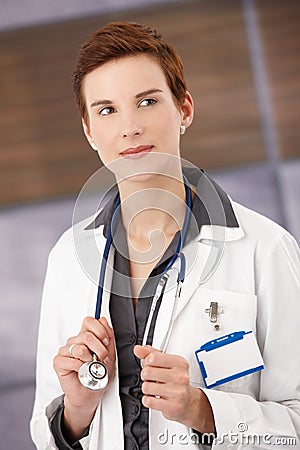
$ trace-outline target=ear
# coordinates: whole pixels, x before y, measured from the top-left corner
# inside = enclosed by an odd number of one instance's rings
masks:
[[[92,148],[94,148],[95,144],[93,139],[90,133],[90,131],[89,127],[85,121],[83,117],[82,119],[82,125],[84,133],[85,136],[89,143]]]
[[[187,90],[186,92],[185,99],[183,104],[181,108],[182,112],[182,121],[181,125],[183,125],[187,128],[191,125],[193,120],[194,114],[194,104],[193,99],[191,95]]]

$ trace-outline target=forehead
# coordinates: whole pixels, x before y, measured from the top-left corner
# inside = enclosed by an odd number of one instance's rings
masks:
[[[135,55],[133,56],[128,56],[118,59],[110,61],[96,68],[85,76],[83,82],[83,93],[87,101],[92,100],[95,95],[105,98],[109,95],[113,98],[118,94],[130,94],[134,95],[150,88],[158,88],[163,90],[167,93],[171,94],[170,90],[167,83],[165,75],[157,59],[147,55]]]

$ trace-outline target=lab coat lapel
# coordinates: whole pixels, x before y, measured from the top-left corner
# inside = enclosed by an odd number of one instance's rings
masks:
[[[199,235],[196,239],[191,242],[182,250],[186,257],[186,273],[185,280],[182,286],[181,295],[176,309],[175,320],[192,297],[201,284],[205,284],[206,280],[212,276],[217,269],[222,257],[226,242],[238,240],[244,236],[244,232],[241,226],[234,228],[215,226],[203,226]],[[156,348],[160,348],[167,333],[170,325],[175,297],[177,276],[181,264],[178,257],[173,266],[174,270],[168,271],[169,277],[157,318],[152,345]]]
[[[178,316],[200,285],[204,283],[206,279],[210,277],[216,269],[222,256],[222,247],[221,249],[211,244],[206,244],[198,241],[196,248],[197,248],[197,254],[192,254],[189,249],[185,252],[187,264],[187,267],[185,280],[182,286],[181,294],[176,313],[175,318]]]

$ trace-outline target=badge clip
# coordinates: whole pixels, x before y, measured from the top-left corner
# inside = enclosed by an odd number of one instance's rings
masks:
[[[224,312],[224,310],[223,309],[219,309],[219,305],[218,302],[211,302],[209,308],[205,308],[205,312],[209,314],[209,318],[211,323],[214,324],[214,329],[215,331],[219,331],[220,329],[221,328],[219,323],[217,323],[218,317],[218,315]]]

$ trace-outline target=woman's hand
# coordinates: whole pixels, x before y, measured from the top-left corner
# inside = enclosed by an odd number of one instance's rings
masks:
[[[83,363],[92,361],[92,353],[96,354],[98,359],[106,365],[108,372],[108,386],[113,379],[115,371],[115,346],[113,329],[108,324],[107,320],[103,317],[98,320],[91,317],[86,317],[83,322],[81,329],[78,335],[68,339],[65,346],[61,347],[53,362],[54,368],[57,374],[63,391],[65,395],[64,404],[65,408],[64,413],[64,422],[65,428],[70,439],[75,440],[83,434],[90,424],[93,418],[96,409],[107,387],[103,390],[99,391],[92,391],[83,386],[78,379],[78,373],[79,369]],[[72,344],[72,356],[70,355],[69,349]]]
[[[165,418],[179,422],[189,427],[204,433],[209,433],[214,432],[215,428],[214,420],[212,410],[209,401],[201,389],[195,388],[190,385],[189,370],[189,363],[182,356],[166,354],[149,346],[144,347],[137,345],[134,349],[135,355],[142,360],[142,366],[141,377],[143,381],[142,390],[144,394],[142,401],[145,406],[149,408],[161,411]]]

